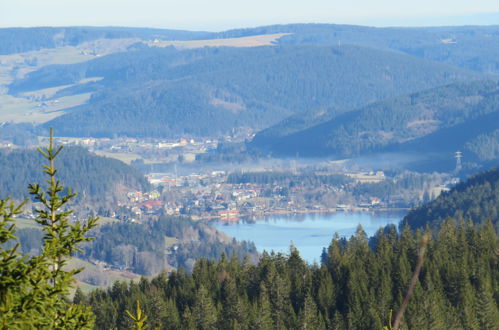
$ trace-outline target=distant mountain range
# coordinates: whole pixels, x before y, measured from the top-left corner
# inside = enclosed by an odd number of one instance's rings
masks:
[[[233,38],[280,33],[289,34],[276,41],[276,45],[314,45],[325,46],[349,44],[372,48],[396,51],[438,62],[442,62],[480,72],[499,73],[498,59],[499,49],[499,25],[489,26],[464,26],[442,27],[380,28],[348,25],[326,24],[290,24],[231,30],[220,33],[157,29],[116,27],[80,27],[14,28],[0,29],[0,54],[10,54],[48,48],[76,45],[101,39],[117,39],[134,38],[140,40],[207,40]]]
[[[209,49],[193,50],[179,52],[173,49],[159,50],[155,49],[115,55],[80,64],[47,67],[29,74],[26,78],[11,85],[11,92],[16,92],[71,84],[82,79],[100,76],[104,79],[81,86],[72,92],[81,93],[82,88],[95,93],[87,104],[68,110],[66,114],[48,123],[47,126],[55,126],[61,134],[77,136],[110,136],[117,135],[140,136],[216,135],[228,133],[232,128],[242,126],[263,129],[295,113],[314,110],[340,109],[345,110],[396,95],[444,84],[450,81],[477,79],[479,75],[469,71],[420,59],[397,53],[346,45],[341,47],[295,46]],[[62,90],[60,94],[71,92]]]
[[[347,158],[382,152],[433,153],[452,160],[452,154],[459,150],[464,151],[468,159],[477,162],[495,160],[499,159],[499,142],[497,138],[499,127],[499,83],[495,81],[477,81],[452,84],[373,103],[355,110],[339,114],[308,127],[305,121],[294,123],[288,120],[288,125],[280,124],[259,133],[250,144],[251,147],[266,151],[278,156],[294,156],[298,154],[307,157],[324,157]],[[433,158],[431,162],[437,162],[441,160]]]
[[[499,27],[381,28],[326,24],[293,24],[234,30],[219,33],[129,28],[88,28],[84,27],[13,29],[0,29],[0,51],[5,68],[3,88],[7,96],[21,102],[42,99],[45,103],[65,99],[72,101],[46,110],[33,109],[26,114],[43,112],[44,123],[38,128],[55,127],[59,134],[69,136],[128,136],[141,137],[220,136],[242,126],[259,132],[249,147],[276,155],[351,157],[370,153],[407,151],[421,153],[448,153],[461,149],[470,153],[470,160],[481,163],[495,161],[498,133],[494,124],[496,79],[499,72]],[[20,51],[23,61],[14,62]],[[49,49],[50,61],[45,60]]]
[[[86,42],[90,42],[101,39],[115,39],[136,38],[140,40],[162,39],[187,40],[208,38],[213,34],[208,32],[199,32],[144,28],[112,27],[38,27],[34,28],[4,28],[0,29],[0,55],[8,55],[18,53],[69,46],[75,46]]]

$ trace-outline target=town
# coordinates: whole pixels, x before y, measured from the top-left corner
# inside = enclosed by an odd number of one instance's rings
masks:
[[[381,211],[406,210],[425,201],[432,200],[456,181],[446,175],[405,173],[398,174],[394,177],[388,177],[381,171],[330,171],[316,171],[312,168],[305,168],[298,172],[263,170],[253,172],[239,172],[213,171],[203,174],[192,174],[181,176],[169,173],[152,173],[146,176],[155,189],[149,193],[129,192],[127,201],[120,205],[131,212],[123,219],[133,221],[140,221],[150,215],[165,213],[169,215],[188,215],[194,220],[204,220],[217,219],[221,221],[237,221],[242,218],[255,220],[267,215],[278,214],[311,213],[322,213],[342,211]]]
[[[283,214],[406,210],[435,198],[458,182],[452,174],[442,173],[419,173],[402,170],[395,171],[352,164],[345,160],[313,162],[294,160],[262,160],[237,164],[226,162],[206,163],[199,155],[216,154],[220,143],[237,143],[246,140],[252,132],[241,130],[219,139],[182,137],[177,139],[101,138],[79,138],[57,137],[56,143],[69,146],[81,146],[99,155],[120,160],[142,170],[151,186],[151,191],[128,191],[116,204],[90,211],[96,215],[131,222],[144,222],[152,216],[162,214],[187,216],[194,220],[238,221],[239,219],[256,220],[268,215]]]

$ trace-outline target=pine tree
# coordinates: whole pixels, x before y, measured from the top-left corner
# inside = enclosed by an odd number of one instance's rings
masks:
[[[497,306],[494,301],[490,287],[482,283],[479,288],[478,293],[477,311],[476,312],[478,316],[480,327],[480,329],[485,329],[489,330],[495,329],[499,329],[499,311]]]
[[[243,302],[242,303],[243,297],[238,294],[234,279],[232,277],[228,277],[223,281],[221,289],[222,303],[222,307],[220,324],[219,328],[228,329],[232,328],[231,324],[235,321],[239,324],[245,324],[246,320],[246,315],[247,311],[245,310]]]
[[[261,283],[260,288],[260,293],[257,306],[258,306],[257,325],[256,329],[266,330],[267,329],[273,329],[272,311],[271,304],[269,298],[268,291],[264,283]]]
[[[196,329],[196,321],[194,316],[193,316],[191,311],[189,307],[187,307],[184,312],[182,316],[182,325],[184,329]]]
[[[181,322],[179,314],[174,300],[170,299],[165,302],[165,308],[164,315],[161,319],[161,322],[164,328],[168,329],[172,329],[172,330],[181,328]]]
[[[197,329],[203,330],[207,330],[216,329],[217,317],[217,311],[209,294],[205,287],[201,285],[198,291],[195,304],[194,304],[192,312],[194,317],[196,321]]]
[[[76,245],[90,240],[86,235],[96,224],[97,218],[90,218],[85,222],[77,221],[72,225],[69,220],[72,211],[67,209],[67,205],[76,195],[68,187],[67,191],[57,179],[54,161],[61,151],[63,147],[55,148],[53,144],[53,132],[51,128],[49,146],[43,150],[39,148],[40,152],[49,164],[44,166],[44,173],[48,175],[47,188],[43,189],[39,184],[30,184],[29,189],[30,193],[43,207],[36,210],[37,216],[35,220],[41,227],[44,234],[42,249],[39,256],[32,256],[22,255],[18,252],[19,244],[10,249],[4,249],[3,244],[15,238],[15,226],[13,222],[13,216],[20,213],[23,204],[16,206],[10,201],[0,201],[0,257],[0,269],[2,269],[0,280],[0,328],[92,328],[94,317],[89,308],[69,303],[66,298],[73,285],[73,276],[82,269],[68,270],[64,268],[69,258],[76,252],[80,251]]]
[[[305,330],[310,330],[325,329],[325,325],[322,317],[318,310],[315,302],[313,299],[311,294],[307,294],[304,303],[303,308],[300,314],[300,319],[301,325],[300,329]]]
[[[144,330],[148,328],[148,324],[147,326],[146,321],[148,317],[141,308],[139,300],[137,300],[136,303],[136,310],[134,314],[127,310],[126,311],[127,316],[131,319],[133,323],[132,330]]]
[[[336,301],[335,291],[334,288],[334,284],[331,276],[325,267],[321,267],[319,271],[319,287],[316,294],[318,303],[318,307],[322,314],[329,318],[333,318],[334,314],[334,308]]]

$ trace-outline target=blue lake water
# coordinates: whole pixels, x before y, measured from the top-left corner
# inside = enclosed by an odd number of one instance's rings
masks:
[[[335,233],[348,238],[355,233],[357,227],[360,223],[367,235],[371,237],[379,228],[389,224],[398,224],[405,214],[401,212],[392,213],[384,212],[371,213],[365,212],[356,213],[342,212],[327,214],[311,214],[281,215],[271,216],[255,220],[241,220],[237,222],[212,222],[215,228],[238,240],[246,240],[254,242],[259,252],[274,250],[276,252],[288,252],[291,243],[299,250],[301,256],[310,263],[320,260],[320,256],[324,247],[328,247]]]

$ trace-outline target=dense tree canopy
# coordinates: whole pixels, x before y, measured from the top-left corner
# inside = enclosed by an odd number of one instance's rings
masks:
[[[492,221],[493,225],[499,230],[499,215],[498,211],[499,201],[499,167],[492,170],[478,174],[466,181],[459,184],[448,192],[444,193],[435,200],[430,203],[422,205],[414,209],[404,218],[403,223],[415,228],[422,228],[429,224],[431,227],[439,227],[448,217],[459,218],[472,221],[476,223],[482,223],[488,220]]]
[[[289,255],[264,254],[257,265],[224,256],[217,262],[204,259],[198,260],[192,273],[188,275],[183,270],[161,275],[151,280],[143,279],[138,283],[115,283],[111,289],[94,291],[78,300],[91,306],[96,315],[96,328],[105,329],[114,327],[125,328],[131,323],[124,313],[125,309],[132,309],[138,299],[149,317],[148,325],[165,329],[363,329],[380,329],[389,323],[389,312],[399,308],[416,262],[421,233],[410,231],[407,227],[398,235],[394,226],[390,226],[368,239],[361,229],[351,239],[334,238],[328,249],[324,251],[321,265],[307,265],[301,258],[297,250],[292,246]],[[430,241],[424,266],[402,323],[404,329],[431,329],[466,328],[495,329],[499,320],[499,272],[497,254],[499,240],[490,221],[480,228],[467,223],[448,220]]]
[[[446,160],[447,171],[453,168],[454,162],[452,157],[454,152],[460,150],[465,151],[467,162],[497,161],[497,123],[499,119],[499,95],[496,81],[476,81],[472,82],[457,83],[376,102],[349,112],[335,112],[319,117],[310,115],[303,118],[296,116],[289,118],[275,126],[257,133],[249,147],[270,152],[274,155],[317,157],[321,156],[344,157],[356,157],[374,153],[385,152],[419,155],[431,155],[427,163],[438,163]]]
[[[399,53],[349,45],[341,46],[286,45],[277,47],[225,48],[206,48],[180,51],[172,48],[144,50],[113,54],[79,64],[46,66],[11,84],[8,89],[11,94],[50,87],[74,84],[85,78],[103,77],[98,81],[74,86],[59,92],[55,97],[92,92],[92,97],[87,104],[78,107],[45,125],[57,127],[59,134],[75,136],[111,136],[116,135],[169,137],[182,134],[212,135],[230,132],[232,128],[242,126],[258,129],[265,128],[297,112],[332,109],[349,109],[397,95],[464,80],[477,79],[480,75],[463,69],[426,61]]]
[[[143,191],[151,188],[149,184],[143,175],[135,169],[118,160],[97,156],[80,147],[67,147],[55,162],[60,169],[59,173],[62,180],[79,192],[79,201],[88,200],[98,204],[116,198],[116,187],[121,185],[130,189]],[[27,197],[26,187],[33,182],[43,182],[43,176],[40,170],[43,158],[35,149],[0,149],[0,193],[0,198],[10,197],[21,200]]]

